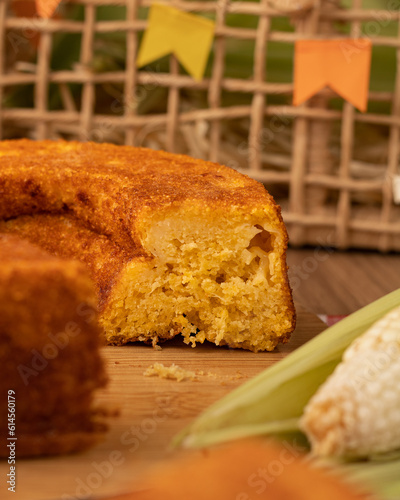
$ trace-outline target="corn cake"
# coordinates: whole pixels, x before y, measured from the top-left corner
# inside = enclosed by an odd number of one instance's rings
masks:
[[[287,234],[277,205],[261,184],[225,166],[159,151],[107,144],[21,140],[0,142],[0,232],[18,234],[35,242],[54,255],[76,258],[86,264],[97,287],[101,322],[108,343],[119,345],[138,340],[155,343],[182,334],[186,343],[194,344],[208,340],[216,344],[249,349],[255,351],[272,350],[280,342],[287,342],[295,324],[295,315],[285,260]]]
[[[106,378],[100,353],[101,331],[96,320],[96,298],[92,283],[83,265],[76,261],[65,261],[47,254],[41,249],[14,236],[0,235],[0,389],[1,441],[0,456],[26,456],[58,454],[79,451],[95,443],[103,436],[105,428],[96,415],[92,405],[94,391],[106,384]],[[17,441],[13,441],[12,436],[17,436]]]

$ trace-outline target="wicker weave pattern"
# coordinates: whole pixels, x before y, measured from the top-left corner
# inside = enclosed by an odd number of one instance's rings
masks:
[[[371,39],[374,46],[394,47],[400,68],[400,34],[396,37],[381,36],[379,27],[385,22],[399,22],[399,10],[370,11],[362,8],[362,0],[354,0],[351,9],[341,9],[335,1],[304,2],[305,8],[294,13],[284,10],[292,4],[289,0],[263,0],[246,2],[223,0],[165,2],[185,11],[214,14],[216,29],[211,76],[197,83],[182,70],[174,56],[170,57],[169,72],[138,70],[135,65],[140,35],[146,27],[146,21],[138,17],[138,8],[151,6],[152,0],[70,0],[85,7],[84,22],[61,19],[44,20],[17,18],[12,14],[7,0],[0,0],[0,138],[7,137],[10,127],[21,126],[27,135],[37,139],[64,137],[82,140],[107,140],[140,146],[161,147],[173,152],[181,152],[228,164],[266,184],[281,204],[292,242],[296,245],[310,244],[374,248],[384,251],[400,249],[400,209],[393,202],[392,180],[398,171],[400,112],[400,74],[398,70],[393,92],[370,92],[370,101],[389,104],[389,113],[359,113],[347,102],[341,107],[331,107],[332,91],[326,90],[300,107],[291,106],[292,83],[270,82],[266,68],[270,42],[293,43],[300,39],[338,37],[333,25],[340,23],[350,26],[351,37],[362,36],[362,23],[370,23]],[[104,72],[92,69],[96,33],[126,32],[126,60],[124,69]],[[380,163],[355,160],[353,155],[356,126],[381,126],[385,131],[386,151]],[[225,77],[227,39],[254,41],[253,75],[248,79]],[[36,65],[28,70],[16,60],[12,68],[6,64],[9,33],[32,33],[33,28],[40,33]],[[70,70],[55,71],[50,65],[54,34],[59,31],[81,34],[80,58]],[[141,91],[155,87],[167,89],[165,113],[139,114],[137,102]],[[23,108],[3,106],[3,97],[8,88],[28,84],[34,85],[34,106]],[[99,110],[95,89],[112,84],[120,84],[124,92],[109,110]],[[121,21],[97,21],[95,12],[100,5],[126,5],[126,19]],[[227,26],[228,13],[259,16],[257,29]],[[248,136],[242,145],[226,137],[226,123],[241,121],[247,126]],[[188,90],[205,92],[207,97],[207,106],[189,105],[182,95]],[[290,16],[295,28],[293,32],[276,31],[270,26],[274,17]],[[223,105],[222,93],[242,94],[252,97],[247,104]],[[62,109],[50,110],[49,85],[57,85],[62,101]],[[280,151],[269,146],[271,133],[277,142],[284,141],[286,150]],[[81,86],[81,97],[78,105],[71,93],[71,84]],[[270,104],[270,96],[287,97],[286,104]],[[334,148],[331,143],[335,129],[340,141]]]

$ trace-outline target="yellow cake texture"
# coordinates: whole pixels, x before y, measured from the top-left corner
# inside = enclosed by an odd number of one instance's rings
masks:
[[[216,344],[259,351],[274,349],[277,344],[288,340],[295,324],[295,315],[286,264],[287,233],[278,207],[263,185],[227,167],[185,156],[125,146],[76,142],[19,140],[0,142],[0,232],[16,234],[34,242],[54,255],[78,259],[86,265],[97,288],[100,319],[108,343],[119,345],[138,340],[153,343],[182,334],[186,343],[194,344],[208,340]]]

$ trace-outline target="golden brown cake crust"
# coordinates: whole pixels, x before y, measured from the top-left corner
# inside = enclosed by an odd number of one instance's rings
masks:
[[[114,241],[123,247],[137,251],[141,246],[140,236],[134,223],[141,211],[159,209],[188,201],[197,202],[203,207],[224,207],[238,206],[256,208],[261,205],[268,206],[280,216],[280,210],[262,185],[230,168],[217,164],[180,155],[175,155],[160,151],[107,144],[54,141],[36,141],[22,140],[0,142],[0,219],[6,220],[18,216],[43,212],[63,214],[70,213],[100,234],[112,236]],[[143,249],[142,256],[147,256]]]
[[[83,265],[76,261],[65,261],[47,254],[42,250],[13,236],[0,235],[0,415],[6,415],[7,394],[10,389],[15,392],[16,406],[17,457],[78,451],[97,441],[104,433],[104,426],[97,423],[92,406],[94,390],[105,385],[106,377],[99,349],[101,342],[100,330],[96,320],[96,299],[92,283]],[[7,428],[3,416],[0,432],[1,441],[5,440]],[[0,456],[6,452],[7,446],[1,446]]]

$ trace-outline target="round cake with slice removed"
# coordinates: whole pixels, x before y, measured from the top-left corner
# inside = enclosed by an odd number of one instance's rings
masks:
[[[101,342],[101,330],[97,322],[96,299],[93,285],[83,265],[76,261],[66,261],[49,255],[39,248],[14,236],[0,235],[0,389],[1,441],[0,456],[9,456],[11,439],[16,438],[13,451],[18,458],[27,456],[60,454],[82,450],[95,443],[104,435],[105,426],[101,421],[103,416],[93,408],[94,392],[106,384],[106,377],[99,349]]]
[[[38,244],[54,255],[79,259],[87,266],[97,287],[101,321],[108,344],[119,344],[139,340],[153,343],[182,333],[186,343],[194,344],[208,340],[216,344],[249,349],[254,351],[273,350],[278,343],[287,341],[295,325],[295,314],[287,273],[286,260],[287,234],[277,205],[261,184],[229,168],[213,163],[158,151],[106,144],[20,140],[0,142],[0,232],[18,234]]]

